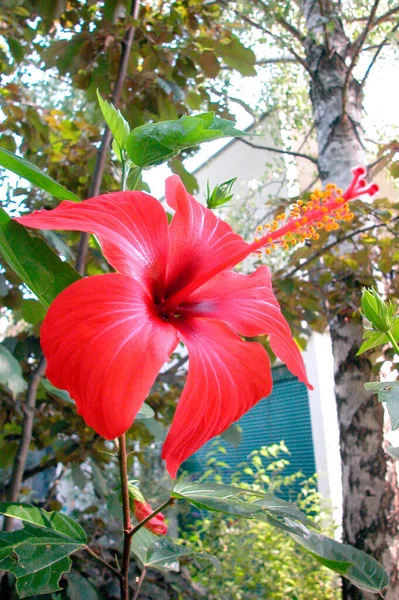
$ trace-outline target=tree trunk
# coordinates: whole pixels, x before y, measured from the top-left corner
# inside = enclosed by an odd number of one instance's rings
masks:
[[[343,477],[343,540],[368,553],[383,564],[391,578],[391,585],[384,595],[389,600],[397,599],[399,499],[395,466],[383,449],[383,408],[376,398],[365,391],[363,384],[371,379],[371,368],[367,358],[356,356],[362,337],[361,319],[348,317],[348,307],[343,306],[330,325],[335,366],[335,385],[340,433],[340,442]],[[351,179],[351,167],[365,163],[365,154],[362,142],[361,118],[362,112],[362,94],[359,84],[347,70],[351,49],[340,20],[336,19],[334,31],[328,33],[327,41],[320,17],[320,3],[309,0],[305,0],[302,5],[308,28],[314,35],[307,38],[304,44],[310,75],[310,93],[319,149],[318,165],[322,183],[333,182],[345,188]],[[348,600],[367,600],[376,596],[359,590],[344,579],[343,586],[343,599]]]

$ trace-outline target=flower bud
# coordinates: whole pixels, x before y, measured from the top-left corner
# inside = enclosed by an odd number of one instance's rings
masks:
[[[213,209],[218,207],[228,202],[234,195],[230,193],[234,184],[237,179],[237,177],[224,182],[215,187],[211,193],[209,186],[209,181],[207,187],[207,208]]]
[[[371,323],[373,330],[385,333],[390,330],[396,318],[395,313],[395,308],[390,301],[385,302],[377,292],[377,291],[372,288],[369,289],[363,288],[361,301],[362,315]]]
[[[152,532],[152,533],[160,535],[164,535],[168,532],[168,527],[165,522],[165,518],[162,513],[158,513],[143,526]],[[134,500],[134,513],[136,518],[139,522],[149,516],[153,511],[152,507],[146,502],[141,502],[137,500]]]

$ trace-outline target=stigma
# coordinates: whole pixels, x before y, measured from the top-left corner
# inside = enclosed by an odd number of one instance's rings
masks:
[[[269,254],[277,246],[287,249],[306,240],[319,240],[319,230],[332,231],[339,228],[339,222],[349,222],[355,217],[349,206],[349,201],[364,195],[373,196],[379,189],[376,183],[368,184],[365,178],[366,172],[365,167],[356,167],[352,170],[353,178],[348,188],[344,191],[331,183],[326,185],[325,190],[315,190],[310,196],[310,200],[306,203],[300,200],[291,205],[289,212],[277,215],[271,223],[258,226],[255,240],[252,245],[254,250],[261,254],[262,250],[265,254]]]

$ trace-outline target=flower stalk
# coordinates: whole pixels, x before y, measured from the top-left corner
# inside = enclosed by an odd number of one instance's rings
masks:
[[[133,529],[130,516],[129,494],[128,483],[127,464],[126,441],[126,437],[124,433],[118,440],[118,453],[120,473],[121,483],[122,502],[123,512],[123,549],[120,584],[121,586],[121,600],[129,600],[129,575],[130,553],[132,534]]]

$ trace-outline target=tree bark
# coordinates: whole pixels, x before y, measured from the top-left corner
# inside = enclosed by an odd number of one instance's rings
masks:
[[[362,326],[359,318],[349,318],[347,307],[342,305],[330,325],[335,366],[335,386],[340,433],[343,491],[343,541],[371,555],[384,566],[391,578],[391,585],[384,594],[387,600],[397,599],[399,500],[395,465],[383,449],[383,408],[376,398],[365,391],[363,384],[371,379],[371,366],[367,358],[355,356],[362,341]],[[326,32],[320,19],[320,2],[304,0],[302,6],[308,28],[314,35],[308,36],[304,44],[311,81],[310,95],[319,148],[318,165],[322,183],[333,182],[345,188],[351,180],[351,167],[366,163],[362,137],[362,89],[352,75],[351,62],[354,53],[340,21],[336,17],[334,31]],[[352,586],[347,580],[343,580],[343,599],[348,600],[367,600],[376,597]],[[360,305],[360,286],[358,292]]]

